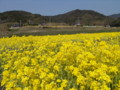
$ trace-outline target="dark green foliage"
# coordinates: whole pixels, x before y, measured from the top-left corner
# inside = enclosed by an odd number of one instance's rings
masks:
[[[120,18],[118,18],[114,20],[110,23],[110,26],[116,27],[120,27]]]

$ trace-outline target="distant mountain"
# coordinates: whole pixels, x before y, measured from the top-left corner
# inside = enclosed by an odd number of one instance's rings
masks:
[[[108,18],[104,15],[94,11],[90,10],[81,10],[78,9],[71,11],[64,14],[62,14],[54,16],[51,17],[51,21],[56,22],[64,22],[70,24],[74,24],[78,22],[78,20],[79,20],[81,24],[92,25],[102,25],[106,23],[106,18]]]
[[[38,23],[39,22],[40,24],[40,21],[44,21],[44,16],[42,16],[38,14],[33,14],[29,12],[23,11],[9,11],[1,13],[0,14],[0,21],[3,22],[20,22],[20,21],[24,23],[30,22],[31,23]]]
[[[9,11],[1,13],[0,14],[0,23],[13,22],[19,22],[17,23],[21,22],[25,24],[29,23],[33,24],[37,24],[47,22],[45,23],[50,22],[60,23],[64,23],[68,24],[73,25],[79,22],[80,22],[81,25],[105,25],[109,23],[109,22],[113,19],[109,17],[99,13],[95,11],[89,10],[81,10],[77,9],[66,13],[53,16],[43,16],[39,14],[33,14],[29,12],[23,11]]]
[[[120,13],[119,14],[115,14],[109,16],[115,18],[120,18]]]

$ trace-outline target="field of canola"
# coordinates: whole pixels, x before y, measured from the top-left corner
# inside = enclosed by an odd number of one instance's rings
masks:
[[[14,36],[10,38],[1,38],[0,41],[0,67],[1,77],[0,75],[1,81],[0,81],[2,88],[3,86],[5,90],[120,90],[120,33],[102,33],[96,34],[83,34],[67,35],[45,36],[28,36],[18,37]]]

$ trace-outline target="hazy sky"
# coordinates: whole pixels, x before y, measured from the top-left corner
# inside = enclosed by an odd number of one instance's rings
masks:
[[[120,13],[120,0],[0,0],[0,12],[2,12],[12,10],[23,10],[34,13],[38,14],[47,15],[55,15],[64,13],[75,9],[88,10],[94,10],[103,14],[108,15]]]

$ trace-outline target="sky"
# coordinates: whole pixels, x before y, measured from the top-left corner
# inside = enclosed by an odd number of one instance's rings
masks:
[[[30,12],[35,14],[48,15],[53,15],[62,14],[72,10],[78,9],[83,10],[93,10],[105,15],[117,14],[120,13],[120,0],[0,0],[0,12],[3,12],[13,10],[22,10]]]

